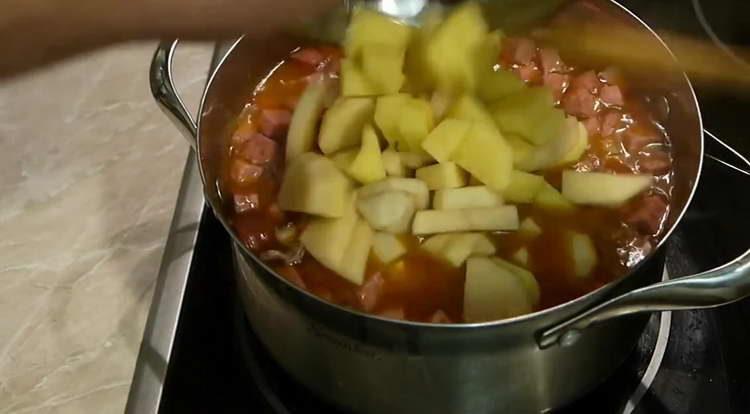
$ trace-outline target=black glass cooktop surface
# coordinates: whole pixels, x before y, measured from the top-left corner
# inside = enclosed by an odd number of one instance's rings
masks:
[[[208,210],[202,220],[161,400],[160,413],[336,413],[335,409],[318,400],[283,373],[259,344],[241,311],[232,274],[232,261],[229,238]],[[599,388],[560,412],[714,414],[750,414],[750,302],[746,300],[720,309],[669,313],[652,318],[637,347],[622,367]],[[736,257],[750,245],[750,177],[707,159],[696,197],[678,229],[666,246],[667,270],[671,278],[709,269]],[[623,1],[653,26],[695,34],[737,44],[746,43],[750,37],[750,3],[743,0],[677,0],[660,2],[643,0]],[[750,111],[750,98],[698,91],[706,127],[743,154],[750,154],[750,140],[746,139],[746,119]],[[706,143],[711,152],[720,153],[720,148],[710,141]],[[724,157],[738,165],[736,160]]]

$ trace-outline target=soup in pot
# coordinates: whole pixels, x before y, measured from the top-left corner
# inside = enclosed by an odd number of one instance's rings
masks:
[[[552,48],[529,37],[503,35],[501,30],[490,30],[477,3],[467,3],[447,13],[428,13],[418,28],[401,24],[373,11],[360,10],[353,15],[344,45],[304,45],[290,52],[257,87],[233,129],[223,180],[234,231],[249,249],[290,282],[326,301],[383,317],[433,323],[464,323],[488,321],[518,316],[567,302],[623,276],[651,252],[663,231],[670,201],[672,166],[670,140],[653,105],[655,98],[628,81],[615,67],[578,67]]]

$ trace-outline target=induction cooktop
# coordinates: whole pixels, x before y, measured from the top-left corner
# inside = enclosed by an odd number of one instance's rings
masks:
[[[258,341],[242,313],[233,277],[230,239],[209,209],[204,206],[194,155],[189,156],[180,193],[126,411],[130,413],[255,413],[282,414],[335,413],[342,412],[318,399],[284,373]],[[624,364],[598,388],[557,413],[614,413],[737,414],[750,412],[750,301],[746,300],[719,309],[695,311],[668,312],[653,316],[635,349]],[[680,226],[667,243],[665,278],[672,278],[704,271],[733,259],[750,246],[750,172],[745,160],[728,150],[721,142],[707,137],[707,158],[698,191]],[[750,2],[743,0],[679,0],[661,1],[635,0],[621,2],[654,27],[701,36],[721,48],[726,58],[750,67],[728,44],[750,44]],[[745,118],[750,114],[750,97],[698,90],[705,127],[740,154],[750,154]],[[223,55],[218,47],[214,63]]]

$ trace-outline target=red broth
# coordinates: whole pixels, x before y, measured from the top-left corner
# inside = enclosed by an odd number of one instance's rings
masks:
[[[533,85],[546,85],[554,89],[560,105],[568,114],[578,117],[589,128],[590,146],[579,162],[564,167],[584,171],[651,173],[658,177],[652,189],[618,209],[579,206],[575,212],[562,215],[548,212],[530,205],[518,205],[520,218],[532,217],[543,230],[541,236],[529,241],[513,233],[491,234],[499,257],[508,259],[523,245],[529,250],[529,267],[540,285],[541,299],[538,309],[548,308],[579,297],[625,274],[651,251],[663,230],[663,223],[668,212],[672,173],[669,138],[649,107],[649,97],[632,87],[612,68],[583,69],[567,65],[550,49],[539,48],[530,39],[506,39],[498,63]],[[305,215],[282,212],[276,201],[284,166],[285,135],[291,112],[310,78],[323,73],[336,78],[342,53],[337,47],[323,47],[298,49],[271,71],[256,90],[236,124],[224,177],[233,208],[232,220],[236,233],[249,249],[257,253],[285,278],[325,300],[351,308],[394,318],[431,322],[462,322],[464,268],[454,268],[419,249],[420,238],[410,235],[401,236],[409,248],[406,256],[391,265],[384,265],[371,255],[367,265],[365,283],[361,286],[354,285],[323,266],[308,254],[297,260],[289,258],[301,253],[299,249],[282,242],[286,235],[299,234],[305,227]],[[594,241],[599,261],[590,277],[579,279],[573,276],[573,264],[563,248],[563,235],[571,229],[586,234]],[[548,181],[559,189],[562,168],[544,172]],[[278,253],[293,265],[285,264]]]

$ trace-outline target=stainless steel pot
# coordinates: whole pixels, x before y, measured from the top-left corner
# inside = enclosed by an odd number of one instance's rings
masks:
[[[289,373],[323,398],[358,413],[516,413],[537,412],[561,406],[589,391],[614,371],[628,355],[643,330],[648,312],[711,307],[733,302],[750,295],[750,251],[725,266],[694,276],[659,283],[664,257],[659,249],[626,277],[574,301],[529,315],[491,323],[448,325],[437,325],[388,320],[329,304],[286,282],[252,254],[232,232],[230,219],[225,215],[219,176],[232,130],[228,129],[247,101],[259,79],[301,41],[277,35],[272,39],[239,38],[212,76],[202,100],[197,124],[189,115],[176,92],[171,77],[171,64],[177,41],[162,43],[156,53],[151,70],[152,91],[159,102],[198,153],[206,199],[233,239],[238,282],[249,321],[268,350]],[[668,218],[669,234],[679,222],[691,199],[701,171],[704,138],[698,105],[692,87],[685,76],[664,75],[663,84],[667,86],[672,111],[666,126],[672,136],[676,160],[672,210]],[[640,20],[617,3],[611,3],[612,14],[651,33],[655,46],[670,54],[665,44]]]

